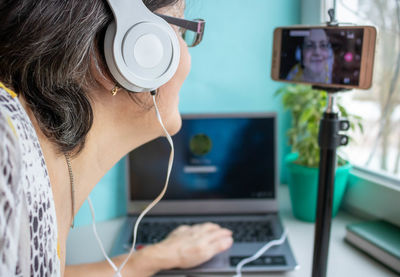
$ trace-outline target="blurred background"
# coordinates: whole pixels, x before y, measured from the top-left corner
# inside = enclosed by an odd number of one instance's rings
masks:
[[[189,19],[202,18],[206,20],[205,35],[201,44],[190,50],[192,58],[192,69],[180,93],[180,113],[273,112],[278,113],[278,146],[280,177],[280,183],[287,183],[286,169],[283,163],[283,157],[290,152],[287,142],[286,132],[290,124],[290,114],[283,109],[280,97],[274,97],[275,91],[284,85],[271,80],[270,75],[273,31],[275,27],[297,24],[319,24],[328,20],[326,10],[332,6],[332,0],[254,0],[250,1],[236,0],[187,0],[185,17]],[[378,30],[378,37],[373,82],[373,87],[368,91],[356,91],[345,94],[341,97],[342,104],[353,114],[360,115],[363,119],[364,131],[351,134],[353,141],[342,152],[353,164],[398,180],[400,176],[400,95],[399,91],[400,59],[400,0],[337,0],[337,17],[339,21],[375,25]],[[125,168],[125,159],[122,159],[113,169],[108,172],[92,192],[91,196],[96,212],[96,222],[126,215]],[[91,222],[88,205],[86,201],[75,218],[76,225],[85,225]]]

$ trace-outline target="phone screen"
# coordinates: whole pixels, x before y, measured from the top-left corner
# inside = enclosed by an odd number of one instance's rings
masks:
[[[279,75],[279,79],[291,82],[301,82],[317,84],[336,84],[356,87],[360,85],[361,65],[364,34],[364,29],[360,28],[322,28],[283,28],[281,34],[281,41]]]

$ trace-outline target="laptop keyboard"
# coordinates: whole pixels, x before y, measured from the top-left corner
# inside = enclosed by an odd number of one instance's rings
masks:
[[[215,223],[232,231],[233,233],[233,238],[235,242],[265,242],[274,239],[274,237],[270,221],[222,221],[218,222],[212,221]],[[144,222],[140,223],[138,230],[137,242],[141,244],[149,244],[156,243],[166,238],[168,234],[180,225],[189,225],[198,224],[199,222],[182,221],[180,222]],[[130,240],[130,244],[132,244],[132,237]]]

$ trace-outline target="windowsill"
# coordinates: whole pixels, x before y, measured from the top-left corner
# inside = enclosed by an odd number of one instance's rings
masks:
[[[347,191],[343,203],[344,208],[351,213],[367,218],[377,218],[384,219],[396,225],[400,226],[400,216],[398,203],[400,200],[400,180],[392,177],[355,166],[351,171],[350,174]]]
[[[400,178],[397,178],[384,173],[385,172],[380,172],[376,171],[363,167],[357,166],[353,166],[352,174],[353,174],[369,182],[384,186],[389,189],[392,189],[396,191],[400,191]]]

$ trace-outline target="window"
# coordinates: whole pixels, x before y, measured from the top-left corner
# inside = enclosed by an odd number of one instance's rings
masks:
[[[368,91],[361,90],[345,93],[341,100],[351,113],[361,116],[365,132],[356,131],[351,134],[354,140],[346,147],[341,150],[353,164],[394,176],[398,181],[400,177],[400,0],[336,0],[336,15],[339,22],[348,22],[363,25],[374,25],[378,30],[373,81],[373,87]],[[326,1],[325,7],[332,7],[332,1]],[[328,15],[324,15],[326,21]]]

